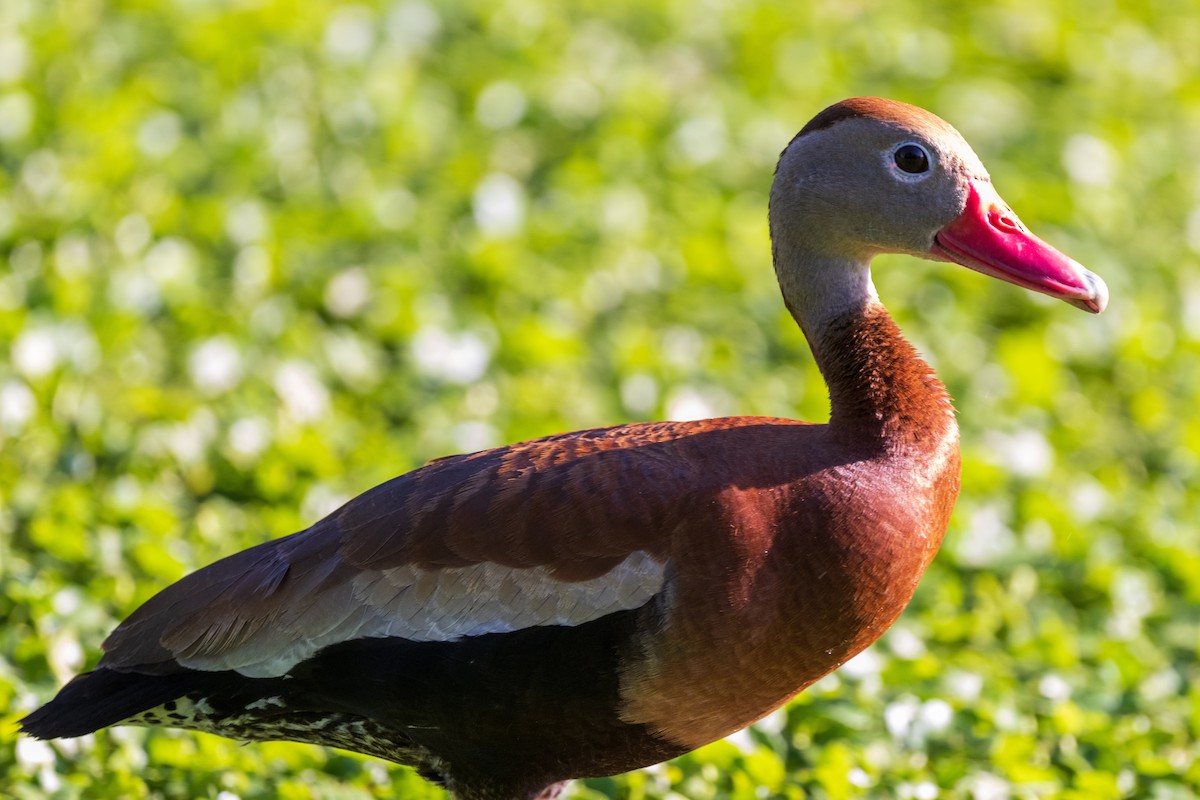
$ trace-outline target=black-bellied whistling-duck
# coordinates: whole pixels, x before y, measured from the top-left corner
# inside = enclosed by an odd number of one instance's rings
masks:
[[[900,615],[943,537],[959,485],[958,433],[947,391],[899,331],[877,298],[868,267],[874,254],[896,252],[955,262],[1098,314],[1108,301],[1103,281],[1028,232],[998,196],[977,156],[950,125],[922,109],[882,99],[854,98],[826,108],[802,129],[781,155],[771,193],[770,218],[775,267],[785,302],[806,336],[830,390],[829,424],[752,417],[629,425],[564,434],[436,461],[366,492],[308,529],[226,558],[168,587],[138,609],[108,637],[100,663],[22,721],[26,732],[42,738],[79,736],[116,723],[189,728],[246,740],[297,740],[341,747],[413,766],[463,800],[555,798],[569,778],[615,774],[665,760],[735,732],[770,712],[876,640]]]

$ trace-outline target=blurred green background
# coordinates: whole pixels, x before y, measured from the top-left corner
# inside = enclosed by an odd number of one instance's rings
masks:
[[[16,737],[14,722],[96,657],[106,631],[160,587],[224,554],[303,527],[348,497],[434,457],[564,430],[638,420],[746,413],[824,419],[828,401],[802,338],[782,307],[771,269],[765,209],[774,161],[792,134],[828,102],[874,93],[926,106],[959,127],[989,166],[999,190],[1033,229],[1108,280],[1112,307],[1100,318],[949,265],[886,257],[875,268],[880,294],[953,391],[963,427],[964,487],[945,547],[900,623],[868,652],[751,730],[657,769],[574,785],[574,798],[1191,798],[1200,790],[1200,489],[1200,8],[1192,1],[861,2],[422,0],[351,4],[314,0],[1,0],[0,26],[0,795],[18,798],[438,798],[403,768],[292,743],[243,747],[211,736],[123,729],[50,745]]]

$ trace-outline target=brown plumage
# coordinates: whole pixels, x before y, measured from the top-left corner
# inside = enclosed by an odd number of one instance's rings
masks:
[[[770,214],[775,266],[785,301],[803,330],[829,387],[832,419],[825,425],[752,417],[629,425],[560,435],[436,461],[366,492],[307,530],[233,555],[168,587],[132,614],[105,642],[103,659],[22,723],[27,732],[43,738],[80,735],[113,724],[163,725],[206,730],[246,740],[288,739],[340,746],[414,766],[463,800],[555,797],[569,778],[612,774],[655,763],[728,735],[765,715],[875,641],[900,615],[941,542],[959,487],[958,435],[948,393],[878,303],[867,264],[879,252],[903,252],[962,264],[1098,313],[1108,300],[1102,281],[1027,232],[994,192],[982,165],[952,127],[927,112],[892,101],[855,97],[820,112],[784,150],[772,189]]]

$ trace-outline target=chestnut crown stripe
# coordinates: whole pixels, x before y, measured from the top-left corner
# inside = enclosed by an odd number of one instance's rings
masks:
[[[825,108],[810,120],[796,135],[802,137],[810,133],[828,128],[843,120],[865,118],[878,122],[889,123],[912,129],[943,132],[954,129],[939,117],[921,108],[874,97],[853,97]]]

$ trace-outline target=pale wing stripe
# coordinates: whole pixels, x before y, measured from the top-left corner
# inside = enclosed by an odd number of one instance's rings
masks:
[[[369,607],[344,599],[353,596],[346,592],[339,592],[344,598],[327,597],[331,602],[344,604],[340,621],[332,625],[333,615],[319,614],[311,621],[306,614],[283,619],[257,633],[240,646],[211,655],[179,657],[179,662],[186,667],[209,671],[235,670],[249,677],[278,677],[326,646],[362,636],[360,632],[373,626],[377,612]],[[309,622],[317,623],[313,629],[308,627]]]
[[[235,670],[250,677],[278,677],[326,646],[353,639],[369,637],[395,637],[418,641],[449,641],[468,636],[510,632],[528,627],[552,625],[579,625],[615,612],[640,607],[663,588],[664,566],[639,550],[607,573],[587,581],[568,582],[556,579],[547,567],[511,568],[485,562],[467,567],[427,570],[412,566],[359,573],[353,580],[314,595],[301,612],[289,611],[240,646],[212,655],[180,657],[182,665],[203,670]]]
[[[557,580],[546,567],[515,569],[488,563],[462,568],[429,571],[409,566],[384,571],[383,579],[400,588],[392,602],[381,608],[387,623],[378,635],[396,636],[417,641],[445,641],[467,636],[506,632],[539,625],[577,625],[617,611],[640,607],[662,588],[664,566],[638,551],[607,573],[592,580],[573,582]],[[437,589],[427,596],[421,589],[435,580]],[[360,597],[364,595],[362,583],[356,582]]]

